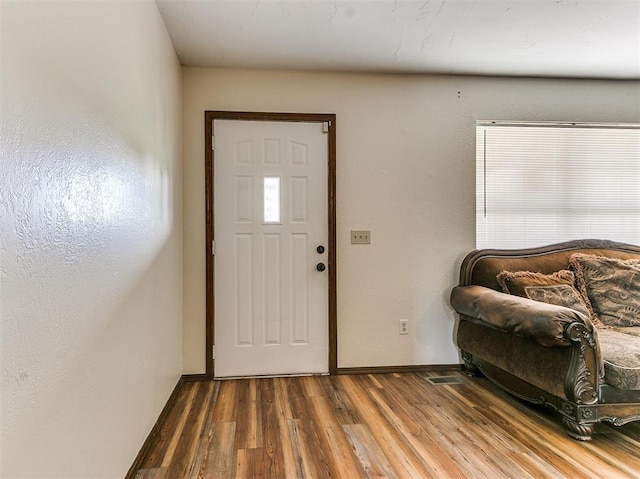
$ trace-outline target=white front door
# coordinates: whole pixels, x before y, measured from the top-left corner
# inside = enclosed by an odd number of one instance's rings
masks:
[[[328,204],[327,197],[328,143],[323,123],[217,120],[213,122],[214,144],[214,233],[215,243],[214,270],[215,377],[328,373],[328,272],[319,265],[326,265],[328,256]]]

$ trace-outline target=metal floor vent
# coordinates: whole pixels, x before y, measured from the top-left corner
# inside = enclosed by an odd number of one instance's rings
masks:
[[[434,385],[441,385],[462,384],[465,382],[465,378],[458,376],[439,376],[437,377],[426,377],[427,381]]]

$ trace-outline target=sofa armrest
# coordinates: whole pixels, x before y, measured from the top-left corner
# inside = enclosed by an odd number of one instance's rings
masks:
[[[589,319],[577,311],[564,307],[549,304],[511,295],[480,286],[471,285],[469,286],[457,286],[452,290],[450,302],[453,307],[459,314],[481,320],[507,332],[520,336],[532,339],[543,346],[569,346],[572,342],[565,332],[566,327],[572,323],[579,323],[584,325],[589,331],[593,331],[593,325]]]

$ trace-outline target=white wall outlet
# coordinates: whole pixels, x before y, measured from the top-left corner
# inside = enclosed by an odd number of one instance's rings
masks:
[[[408,320],[406,319],[400,319],[399,322],[399,334],[402,335],[408,335],[409,332],[408,327]]]
[[[370,244],[370,230],[351,230],[351,244]]]

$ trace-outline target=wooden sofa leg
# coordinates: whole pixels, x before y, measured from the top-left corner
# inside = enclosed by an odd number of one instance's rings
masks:
[[[462,351],[461,355],[464,362],[464,369],[466,373],[470,376],[477,377],[481,376],[482,374],[478,368],[473,361],[473,355],[465,351]]]
[[[593,431],[593,424],[581,424],[568,418],[564,417],[563,422],[566,431],[568,435],[574,439],[582,441],[590,441]]]

